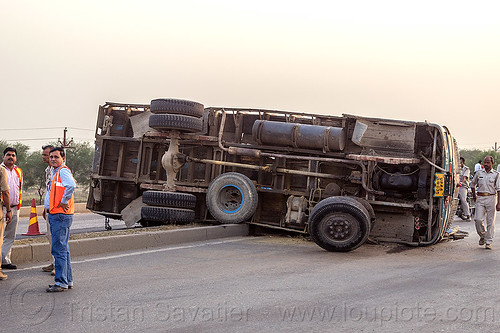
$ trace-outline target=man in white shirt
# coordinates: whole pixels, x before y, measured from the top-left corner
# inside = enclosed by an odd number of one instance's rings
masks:
[[[480,170],[484,168],[482,164],[481,165],[482,161],[480,159],[475,165],[474,169],[474,173],[475,173]]]
[[[10,204],[10,189],[8,183],[8,177],[6,169],[0,166],[0,203],[1,201],[0,208],[0,248],[2,247],[3,243],[4,220],[3,219],[3,207],[6,211],[5,220],[6,223],[10,223],[12,217],[11,213]],[[5,280],[8,276],[2,272],[0,268],[0,280]]]
[[[461,169],[460,174],[459,193],[459,197],[461,205],[462,211],[462,216],[460,216],[463,220],[470,221],[470,209],[467,201],[467,197],[469,185],[470,172],[469,168],[465,164],[465,159],[462,157],[460,157],[460,163]]]

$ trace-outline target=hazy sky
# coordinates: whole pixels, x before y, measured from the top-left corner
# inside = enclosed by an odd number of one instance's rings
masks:
[[[63,128],[68,126],[68,135],[76,140],[93,141],[98,106],[107,101],[149,104],[151,99],[165,97],[189,99],[211,106],[264,108],[337,115],[345,113],[369,116],[433,122],[448,126],[462,148],[489,149],[497,140],[500,146],[500,1],[367,1],[313,1],[259,1],[196,1],[192,0],[160,1],[92,0],[80,1],[0,0],[0,139],[17,140],[37,148],[43,143],[62,137]]]

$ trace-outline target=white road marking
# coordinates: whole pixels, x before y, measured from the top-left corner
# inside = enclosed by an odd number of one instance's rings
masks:
[[[72,265],[76,264],[97,261],[120,258],[151,253],[163,252],[175,250],[195,248],[199,247],[229,243],[242,241],[249,238],[244,237],[242,238],[232,239],[220,241],[208,242],[189,245],[176,246],[172,247],[156,249],[146,250],[129,253],[113,255],[107,255],[109,256],[95,258],[71,261]],[[41,265],[28,267],[14,270],[17,271],[22,271],[42,268],[47,264]]]

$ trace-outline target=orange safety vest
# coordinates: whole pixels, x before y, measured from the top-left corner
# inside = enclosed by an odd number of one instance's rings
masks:
[[[15,165],[14,166],[14,170],[16,173],[18,177],[19,181],[19,202],[17,206],[16,205],[17,209],[19,209],[21,208],[22,200],[22,190],[23,178],[23,174],[22,169]],[[4,165],[4,167],[7,171],[7,169]]]
[[[57,171],[53,178],[51,183],[49,203],[49,214],[74,214],[74,198],[73,194],[71,198],[68,202],[69,207],[66,211],[61,207],[59,206],[62,200],[65,189],[61,182],[60,171],[63,167],[69,170],[65,165],[62,165]]]
[[[16,173],[19,179],[19,202],[17,206],[17,210],[21,208],[22,200],[22,191],[23,177],[23,173],[20,167],[14,166],[14,170]]]

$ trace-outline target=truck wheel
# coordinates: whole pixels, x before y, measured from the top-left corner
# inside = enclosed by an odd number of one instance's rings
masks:
[[[194,208],[196,203],[196,196],[192,194],[176,192],[154,191],[145,191],[142,196],[142,203],[153,206],[173,207],[186,208]]]
[[[155,99],[151,101],[150,107],[150,111],[155,114],[164,114],[162,113],[177,114],[190,116],[197,117],[201,117],[204,112],[204,106],[201,104],[193,101],[174,99]]]
[[[230,172],[219,175],[210,184],[207,191],[206,198],[207,207],[212,216],[221,223],[232,224],[240,223],[247,220],[252,217],[256,209],[258,201],[258,196],[255,185],[249,178],[239,173],[234,172]]]
[[[351,197],[362,204],[367,211],[369,215],[370,225],[370,230],[372,229],[376,219],[375,213],[373,208],[368,201],[362,198],[356,197]]]
[[[341,252],[345,252],[353,250],[360,246],[367,240],[370,229],[370,217],[369,213],[363,205],[355,199],[347,197],[330,197],[319,202],[313,209],[309,218],[309,232],[311,237],[316,244],[328,251]]]
[[[195,214],[193,210],[180,208],[173,208],[161,207],[147,206],[141,208],[141,218],[146,221],[161,222],[161,224],[171,224],[169,223],[182,224],[189,223],[194,221]]]
[[[178,130],[182,132],[201,132],[203,127],[202,124],[202,119],[184,115],[168,114],[152,114],[149,119],[149,127],[160,130]]]

